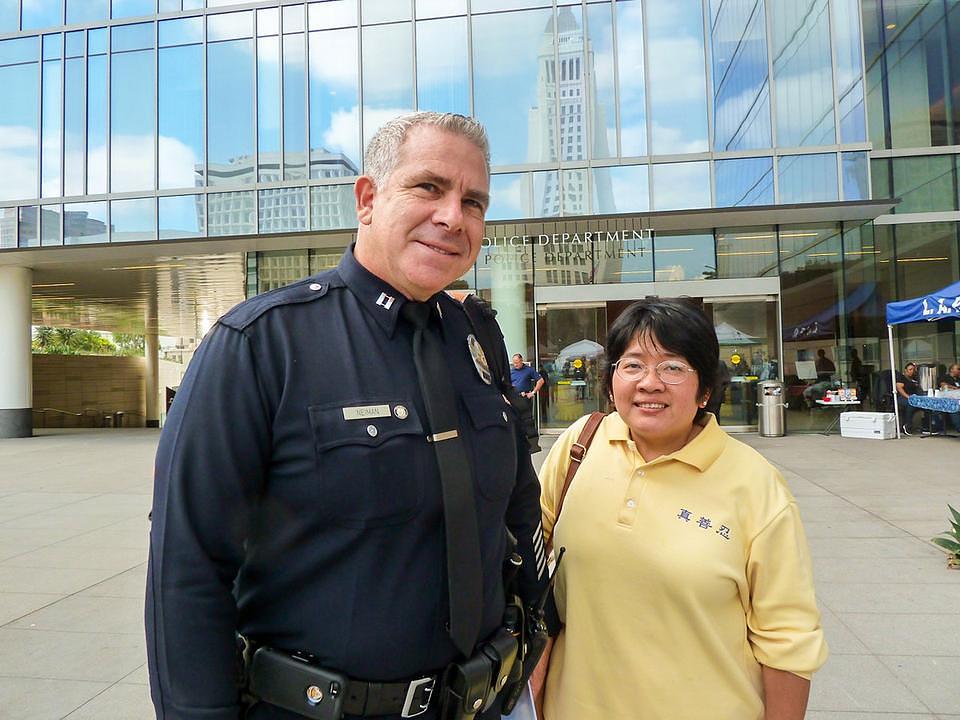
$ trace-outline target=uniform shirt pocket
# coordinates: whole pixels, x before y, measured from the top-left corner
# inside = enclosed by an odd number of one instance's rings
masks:
[[[510,495],[516,483],[517,461],[517,444],[513,419],[513,412],[502,395],[494,392],[464,395],[463,400],[472,424],[471,443],[473,469],[481,494],[489,500],[498,501]]]
[[[333,523],[353,527],[370,527],[400,524],[412,518],[421,506],[423,499],[423,448],[426,444],[422,422],[414,404],[406,398],[363,402],[342,402],[308,407],[316,452],[320,503]]]

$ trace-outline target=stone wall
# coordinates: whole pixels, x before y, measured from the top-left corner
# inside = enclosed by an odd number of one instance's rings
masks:
[[[145,423],[145,365],[143,357],[89,356],[73,356],[34,354],[33,359],[33,413],[34,427],[101,427],[110,422],[117,411],[123,412],[123,427],[143,427]],[[67,413],[55,412],[44,409],[58,410]]]

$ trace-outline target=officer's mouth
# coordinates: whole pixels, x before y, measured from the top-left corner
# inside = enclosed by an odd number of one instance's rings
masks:
[[[421,245],[439,255],[446,256],[458,256],[460,253],[456,251],[437,245],[428,242],[420,241],[416,241]]]

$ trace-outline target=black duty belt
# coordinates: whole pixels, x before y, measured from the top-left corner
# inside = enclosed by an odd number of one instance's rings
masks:
[[[344,705],[344,712],[348,715],[371,716],[399,714],[404,718],[411,718],[422,714],[429,709],[437,679],[434,674],[405,682],[395,683],[380,683],[349,680]]]

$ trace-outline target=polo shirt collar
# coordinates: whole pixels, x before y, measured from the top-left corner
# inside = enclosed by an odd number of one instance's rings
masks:
[[[678,461],[696,468],[702,472],[709,468],[722,452],[725,434],[718,424],[714,415],[708,413],[702,431],[692,440],[679,450],[675,452],[656,459],[653,463],[672,461]],[[628,442],[632,440],[629,427],[615,410],[605,419],[608,441],[613,442]]]
[[[352,243],[344,253],[337,267],[337,272],[343,280],[346,286],[358,300],[361,306],[382,328],[387,335],[392,337],[396,329],[402,306],[408,301],[401,293],[386,282],[369,271],[356,260],[354,253],[355,243]],[[437,302],[437,296],[433,296],[428,302]]]

